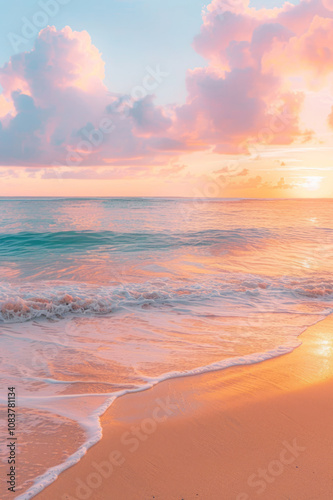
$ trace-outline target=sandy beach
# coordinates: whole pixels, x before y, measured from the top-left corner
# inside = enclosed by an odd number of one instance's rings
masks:
[[[62,473],[56,481],[35,497],[39,500],[57,499],[66,500],[83,499],[102,500],[192,500],[196,499],[231,500],[267,499],[272,500],[324,500],[333,498],[333,435],[331,421],[333,410],[333,317],[331,316],[306,330],[301,337],[302,345],[291,353],[263,363],[162,382],[150,390],[119,398],[102,417],[103,439],[92,447],[79,463]]]

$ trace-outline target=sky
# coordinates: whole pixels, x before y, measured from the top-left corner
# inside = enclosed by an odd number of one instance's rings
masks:
[[[215,0],[207,4],[198,0],[98,0],[93,3],[83,0],[14,0],[10,3],[0,0],[2,11],[0,21],[0,196],[159,196],[285,198],[333,196],[333,48],[333,0],[306,0],[290,2],[267,0]]]

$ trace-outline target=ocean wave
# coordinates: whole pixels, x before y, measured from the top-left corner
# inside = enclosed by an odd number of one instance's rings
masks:
[[[305,297],[311,299],[328,299],[333,298],[333,284],[332,280],[322,276],[318,275],[316,279],[307,278],[309,279],[294,280],[292,279],[285,282],[286,289],[291,291],[294,296],[298,296],[301,300]]]
[[[293,312],[301,304],[313,304],[325,308],[333,305],[333,286],[330,280],[299,279],[299,280],[262,277],[250,275],[227,277],[223,275],[218,278],[202,278],[195,282],[176,281],[165,278],[140,283],[122,282],[116,285],[99,286],[86,283],[49,281],[16,285],[6,283],[0,284],[0,322],[10,323],[23,322],[40,318],[60,318],[70,315],[105,315],[112,314],[124,309],[174,308],[178,310],[193,312],[193,307],[214,304],[218,309],[220,314],[240,314],[241,310],[249,312],[263,310]]]
[[[125,252],[138,252],[148,250],[164,250],[183,247],[205,247],[215,245],[223,245],[227,248],[231,246],[241,246],[252,245],[270,235],[266,229],[252,229],[226,230],[207,230],[192,232],[171,233],[145,232],[84,231],[36,232],[25,232],[0,234],[0,256],[4,257],[13,258],[18,255],[24,255],[35,252],[39,254],[43,251],[60,252],[69,252],[82,251],[94,248],[98,248],[110,252],[114,251]]]
[[[47,282],[14,286],[10,284],[0,284],[0,321],[7,323],[23,322],[39,318],[61,318],[71,314],[80,315],[105,315],[116,312],[120,309],[137,307],[142,309],[156,307],[170,306],[184,303],[207,294],[209,290],[195,286],[186,289],[175,286],[168,286],[166,282],[161,282],[141,284],[125,283],[118,286],[108,286],[100,287],[89,285],[85,283],[62,283]]]

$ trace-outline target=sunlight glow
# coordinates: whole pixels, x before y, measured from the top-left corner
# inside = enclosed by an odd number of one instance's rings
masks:
[[[300,185],[300,186],[307,189],[311,191],[316,191],[320,189],[322,180],[324,178],[321,176],[307,176],[309,177],[305,177],[305,182],[301,184]]]

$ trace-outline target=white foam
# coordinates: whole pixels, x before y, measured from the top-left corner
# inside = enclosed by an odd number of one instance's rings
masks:
[[[62,318],[68,315],[107,315],[115,312],[122,308],[139,308],[146,305],[158,307],[167,305],[178,308],[215,300],[222,301],[224,313],[232,315],[235,306],[248,309],[260,306],[268,313],[269,309],[290,312],[297,311],[297,306],[305,297],[319,304],[331,304],[333,300],[333,289],[331,280],[291,279],[263,279],[249,275],[243,275],[233,282],[225,275],[218,278],[210,277],[191,284],[165,278],[159,278],[142,283],[130,283],[122,282],[122,276],[118,276],[120,283],[113,286],[95,286],[85,283],[63,281],[30,283],[15,285],[8,283],[0,283],[0,322],[9,323],[19,323],[42,318]]]
[[[169,379],[192,376],[210,372],[222,370],[233,366],[250,365],[265,361],[291,352],[302,344],[298,341],[273,349],[266,352],[250,354],[235,358],[230,358],[201,367],[189,370],[185,372],[176,371],[170,372],[158,378],[147,378],[147,384],[134,389],[126,389],[110,394],[80,394],[79,397],[94,396],[107,396],[106,401],[93,412],[88,418],[83,421],[79,422],[87,433],[87,441],[73,454],[64,462],[51,468],[44,474],[36,478],[35,483],[25,492],[15,498],[18,500],[28,500],[32,498],[49,485],[56,480],[60,473],[77,463],[84,456],[88,449],[98,442],[102,437],[102,428],[100,424],[100,417],[112,404],[118,398],[124,395],[144,391],[151,388],[159,383]]]

